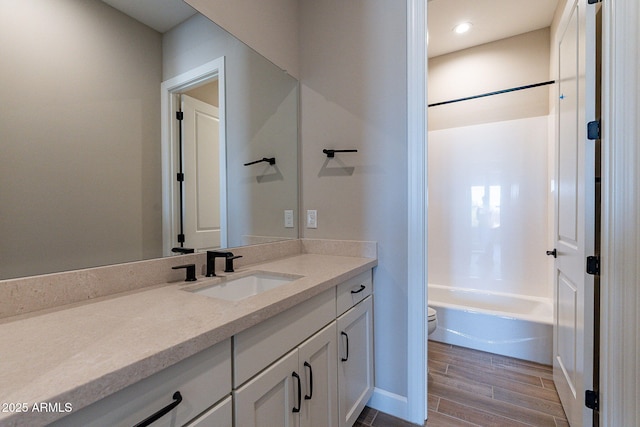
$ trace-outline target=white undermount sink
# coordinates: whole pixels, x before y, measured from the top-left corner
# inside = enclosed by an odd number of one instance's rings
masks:
[[[238,301],[278,287],[296,280],[303,276],[287,275],[268,272],[255,272],[245,276],[229,279],[213,285],[202,288],[191,290],[191,292],[201,295],[231,301]]]

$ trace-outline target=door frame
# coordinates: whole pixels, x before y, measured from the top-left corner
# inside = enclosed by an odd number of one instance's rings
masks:
[[[601,294],[600,393],[600,425],[630,425],[640,418],[640,406],[636,405],[635,398],[640,392],[640,342],[635,327],[620,328],[619,325],[637,325],[640,308],[640,269],[637,262],[640,257],[640,196],[636,183],[640,181],[640,128],[634,125],[640,113],[640,78],[636,69],[640,59],[640,31],[636,23],[640,20],[640,6],[636,0],[603,1],[602,110],[603,131],[602,138],[602,189]],[[422,68],[426,61],[426,2],[422,0],[407,0],[408,32],[408,101],[409,211],[408,271],[410,279],[407,298],[410,308],[414,308],[417,297],[426,305],[426,249],[417,236],[426,235],[426,155],[423,145],[426,141],[426,69]],[[425,320],[422,308],[417,312],[408,312],[408,333],[409,373],[415,368],[420,371],[427,365],[426,349],[420,348],[417,340],[427,338],[420,330]],[[426,375],[419,374],[409,378],[406,407],[407,420],[418,423],[421,412],[426,416]],[[631,354],[622,353],[621,348],[626,348]]]
[[[637,397],[640,392],[640,342],[636,327],[640,319],[640,268],[637,263],[640,255],[640,190],[637,184],[640,180],[640,126],[636,125],[640,115],[640,75],[637,70],[640,54],[637,48],[640,43],[640,33],[637,23],[640,18],[640,6],[636,0],[603,1],[602,10],[603,35],[602,42],[602,227],[600,274],[601,285],[600,388],[600,426],[634,425],[640,417],[640,408],[637,404]]]
[[[162,210],[163,256],[170,255],[178,230],[180,207],[178,202],[179,184],[175,178],[179,167],[179,159],[174,148],[179,134],[179,128],[176,124],[175,112],[179,110],[179,93],[192,89],[214,79],[218,78],[219,94],[220,147],[220,156],[221,162],[226,161],[226,130],[225,57],[220,57],[165,81],[161,85],[161,151],[162,173]],[[226,173],[220,177],[221,225],[221,247],[227,247],[227,192]]]
[[[426,169],[427,155],[427,0],[407,0],[407,145],[408,212],[407,249],[408,286],[407,293],[407,393],[406,400],[398,412],[404,413],[404,418],[413,423],[422,425],[427,418],[427,345],[427,305],[428,301],[427,282],[427,179]]]

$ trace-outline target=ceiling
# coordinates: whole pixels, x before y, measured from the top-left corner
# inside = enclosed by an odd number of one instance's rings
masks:
[[[429,43],[428,49],[429,57],[433,57],[532,31],[550,26],[559,0],[428,0],[428,21]],[[197,12],[182,0],[101,0],[140,21],[161,33],[165,32]],[[471,22],[473,26],[469,32],[462,35],[455,34],[452,30],[455,25],[466,21]]]
[[[433,57],[532,31],[550,26],[559,0],[428,0],[428,56]],[[465,21],[472,23],[471,31],[460,35],[452,31],[455,25]]]
[[[161,33],[165,32],[182,22],[197,12],[194,9],[182,0],[101,0],[104,2],[132,17]]]

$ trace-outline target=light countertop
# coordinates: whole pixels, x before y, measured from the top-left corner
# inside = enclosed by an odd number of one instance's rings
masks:
[[[304,276],[292,282],[237,302],[230,302],[188,292],[183,289],[212,279],[200,277],[198,282],[184,282],[155,286],[43,312],[3,319],[0,326],[0,426],[31,426],[44,425],[68,414],[32,412],[18,413],[8,405],[26,403],[30,409],[35,402],[70,403],[75,411],[128,386],[281,312],[375,266],[377,261],[372,258],[310,254],[304,254],[237,269],[235,274],[256,270]]]

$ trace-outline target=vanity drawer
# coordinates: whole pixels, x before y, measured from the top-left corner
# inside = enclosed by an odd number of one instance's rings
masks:
[[[234,336],[234,373],[233,382],[235,389],[258,373],[336,318],[335,289],[332,288],[242,332]]]
[[[363,300],[368,296],[372,294],[372,270],[365,271],[357,276],[352,278],[337,286],[337,315],[339,316],[358,303]]]
[[[51,425],[59,427],[133,426],[173,402],[175,392],[179,390],[183,401],[170,412],[151,425],[155,427],[181,426],[202,413],[231,392],[231,351],[230,338],[207,349],[105,398],[62,419]]]

